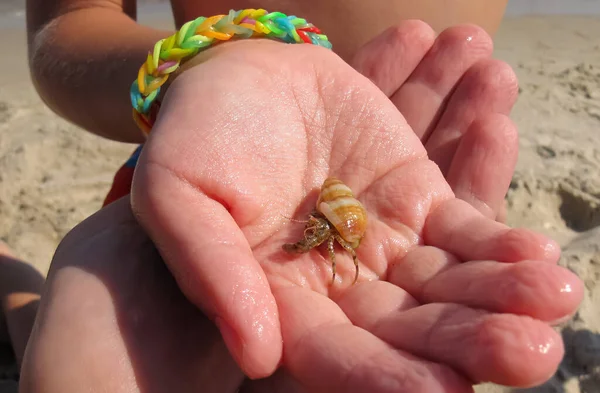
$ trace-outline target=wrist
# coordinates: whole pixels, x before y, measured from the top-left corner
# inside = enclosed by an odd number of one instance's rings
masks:
[[[139,70],[137,78],[132,84],[130,92],[134,119],[139,128],[147,135],[151,130],[160,107],[160,102],[172,80],[184,71],[207,60],[209,55],[198,56],[208,48],[231,39],[246,38],[265,38],[277,40],[287,43],[307,43],[331,49],[331,45],[326,36],[321,33],[319,29],[303,19],[278,12],[269,13],[264,10],[247,9],[238,11],[231,10],[228,15],[219,15],[208,18],[200,17],[183,25],[179,31],[168,38],[158,41]]]

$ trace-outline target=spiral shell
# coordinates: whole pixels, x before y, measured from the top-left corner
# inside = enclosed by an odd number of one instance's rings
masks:
[[[353,248],[357,248],[366,230],[367,224],[367,214],[364,207],[354,196],[352,190],[337,178],[331,177],[326,179],[321,188],[321,192],[317,201],[316,209],[320,213],[333,225],[343,239],[350,244]]]

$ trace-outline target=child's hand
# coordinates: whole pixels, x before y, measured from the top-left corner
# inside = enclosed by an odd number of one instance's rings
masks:
[[[471,25],[449,28],[436,37],[431,27],[420,21],[403,21],[399,25],[389,29],[364,46],[357,54],[352,63],[355,69],[370,79],[389,97],[424,144],[430,159],[438,165],[456,196],[468,202],[488,217],[504,219],[504,198],[511,180],[518,154],[518,135],[514,125],[508,116],[518,96],[518,86],[515,74],[508,64],[492,58],[493,42],[483,29]]]
[[[135,213],[156,244],[184,294],[216,322],[234,358],[250,377],[268,376],[281,362],[293,377],[311,389],[333,391],[378,391],[394,385],[401,391],[460,391],[468,383],[449,368],[427,362],[423,358],[449,365],[474,381],[486,380],[522,386],[538,382],[551,375],[563,354],[559,336],[548,326],[527,316],[550,322],[571,315],[582,296],[581,285],[574,275],[552,264],[558,259],[559,248],[546,238],[525,230],[512,230],[486,217],[468,204],[455,198],[438,167],[428,159],[420,140],[384,94],[329,51],[306,45],[286,45],[264,41],[228,43],[210,60],[183,73],[170,87],[154,130],[142,153],[135,177],[132,198]],[[329,174],[342,178],[355,192],[369,212],[369,229],[358,251],[362,273],[359,285],[351,286],[354,270],[351,260],[338,251],[338,272],[342,280],[330,287],[331,269],[326,254],[315,251],[291,259],[280,246],[301,236],[303,227],[284,217],[303,219],[314,208],[315,191]],[[492,261],[515,262],[524,260],[540,261],[501,265]],[[447,303],[420,306],[418,301]],[[513,313],[524,316],[494,314]]]
[[[44,295],[38,311],[35,329],[31,332],[20,378],[20,393],[100,392],[123,393],[139,392],[216,393],[236,393],[244,377],[226,349],[214,324],[184,297],[149,239],[133,216],[128,198],[123,198],[98,212],[78,225],[65,236],[55,253],[45,287]]]
[[[286,346],[283,368],[270,378],[242,383],[244,376],[230,356],[213,324],[184,298],[153,245],[132,215],[128,198],[123,198],[79,224],[63,240],[54,257],[36,324],[29,340],[26,358],[21,371],[20,388],[23,393],[50,393],[104,391],[115,393],[133,392],[223,393],[370,392],[470,392],[469,384],[447,365],[428,362],[421,359],[440,360],[464,372],[475,381],[485,376],[506,382],[529,383],[550,367],[560,351],[560,342],[547,342],[548,359],[523,345],[541,343],[551,335],[545,325],[527,318],[473,310],[456,304],[434,304],[421,306],[409,295],[392,284],[381,281],[363,283],[344,293],[338,300],[341,309],[325,299],[299,307],[289,296],[322,297],[307,290],[291,289],[283,294],[281,316],[291,319],[283,322],[291,337],[303,336],[299,344]],[[477,286],[494,285],[489,280],[503,276],[493,272],[494,267],[508,273],[505,282],[516,286],[508,301],[524,298],[520,280],[511,279],[509,275],[530,270],[536,264],[506,264],[475,262],[459,265],[430,281],[425,288],[412,291],[425,299],[453,290],[447,283],[457,277],[456,285],[463,285],[465,279],[472,279],[474,289],[464,291],[465,297],[478,291]],[[537,296],[544,283],[552,290],[553,280],[542,277],[531,289],[531,297]],[[339,320],[339,324],[324,324],[315,329],[309,329],[324,319]],[[416,266],[414,258],[403,262],[418,267],[431,268],[426,259]],[[479,269],[484,273],[476,277],[464,270]],[[368,330],[349,325],[341,310],[357,325]],[[416,283],[425,276],[416,272],[404,275],[416,277]],[[389,342],[391,347],[369,334],[367,330]],[[532,303],[532,308],[555,310]],[[543,362],[521,366],[531,359]],[[540,273],[556,270],[541,266]],[[297,312],[287,309],[286,303],[297,308]]]

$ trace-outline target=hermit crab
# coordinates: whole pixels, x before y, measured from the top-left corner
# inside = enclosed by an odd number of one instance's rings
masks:
[[[305,253],[327,241],[329,256],[332,262],[332,283],[335,282],[336,272],[336,266],[334,244],[336,240],[346,251],[352,255],[356,271],[353,284],[358,280],[359,268],[357,256],[355,250],[359,246],[367,228],[367,214],[365,208],[355,197],[351,189],[338,179],[334,177],[328,177],[323,184],[316,205],[316,209],[310,214],[305,226],[303,239],[295,243],[288,243],[281,246],[287,253]]]

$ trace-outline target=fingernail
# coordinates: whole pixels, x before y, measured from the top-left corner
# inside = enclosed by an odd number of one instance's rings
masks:
[[[544,248],[544,252],[546,260],[550,261],[553,263],[557,263],[560,258],[561,254],[561,248],[557,242],[552,239],[548,239],[548,241],[545,247]]]

